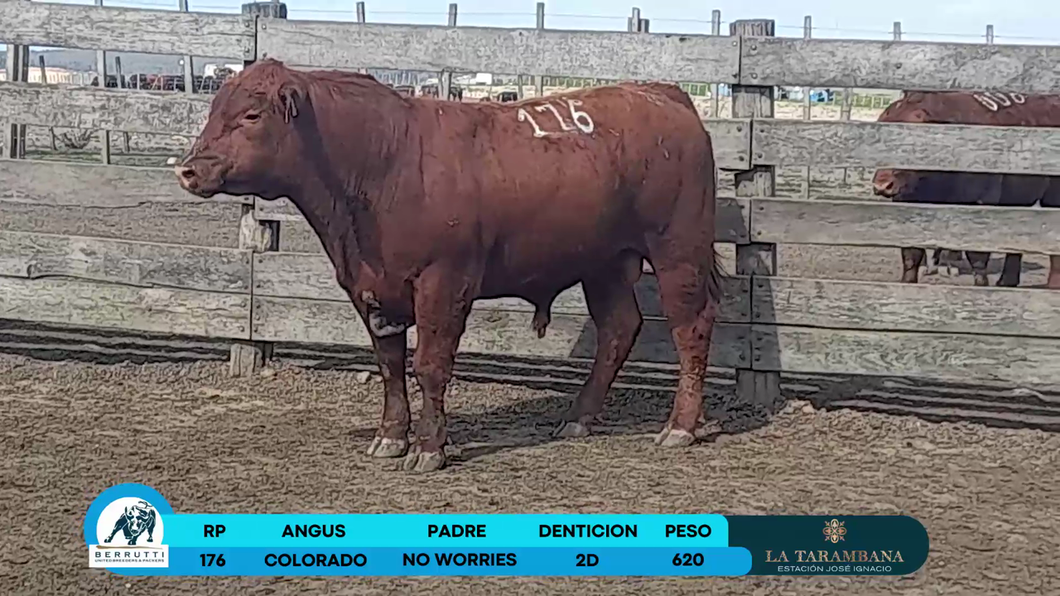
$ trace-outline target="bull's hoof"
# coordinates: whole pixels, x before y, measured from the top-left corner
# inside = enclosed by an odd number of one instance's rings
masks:
[[[558,438],[583,438],[590,435],[590,430],[585,424],[575,421],[569,421],[564,423],[554,432],[554,436]]]
[[[415,473],[425,473],[439,470],[445,466],[445,456],[442,450],[430,452],[422,451],[417,445],[408,453],[403,462],[403,468],[406,472]]]
[[[958,267],[953,265],[948,265],[940,267],[940,272],[942,276],[947,277],[956,277],[960,275],[960,271]]]
[[[153,539],[152,538],[148,538],[147,541],[148,542],[153,542]]]
[[[694,434],[682,429],[678,429],[667,426],[659,434],[655,439],[655,445],[666,448],[675,447],[688,447],[696,441]]]
[[[371,457],[378,458],[395,458],[404,456],[408,450],[409,444],[407,440],[381,437],[375,436],[366,453]]]
[[[930,265],[918,268],[918,273],[921,277],[932,276],[936,275],[940,268],[936,265]]]

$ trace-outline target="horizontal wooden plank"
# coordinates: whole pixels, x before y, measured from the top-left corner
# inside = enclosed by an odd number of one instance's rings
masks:
[[[702,35],[655,34],[631,35],[627,33],[603,31],[577,31],[384,24],[367,24],[258,18],[258,58],[273,57],[295,65],[348,68],[362,67],[435,71],[445,69],[456,71],[507,74],[558,75],[613,79],[629,79],[737,83],[739,74],[739,42],[734,38]]]
[[[196,136],[205,124],[213,96],[181,93],[134,90],[101,89],[97,87],[79,87],[10,82],[0,82],[0,119],[30,125],[112,130],[149,133],[164,133],[191,136]]]
[[[750,222],[749,217],[751,203],[750,199],[740,199],[729,197],[718,197],[716,204],[715,241],[722,243],[745,243],[749,241]],[[286,199],[280,199],[272,201],[257,200],[255,204],[256,214],[259,219],[298,222],[304,223],[305,219],[295,206]]]
[[[177,55],[187,55],[252,60],[254,55],[254,18],[237,15],[177,12],[172,10],[151,10],[0,0],[0,42],[25,45]]]
[[[752,350],[755,369],[771,371],[920,377],[968,381],[975,378],[1024,384],[1060,384],[1060,340],[1040,338],[898,332],[863,331],[777,326],[754,325],[752,331]]]
[[[0,276],[0,312],[3,318],[46,323],[59,323],[68,325],[239,339],[250,339],[250,295],[215,293],[163,288],[143,288],[83,281],[55,279],[25,279]]]
[[[704,119],[702,123],[711,137],[716,169],[740,170],[749,169],[751,161],[752,139],[752,128],[750,119]]]
[[[770,199],[756,199],[752,201],[752,240],[756,242],[861,246],[917,246],[1004,252],[1024,252],[1044,254],[1060,254],[1060,210],[1036,208],[1014,208],[894,203],[886,201]]]
[[[194,196],[180,188],[172,169],[112,166],[44,161],[0,159],[0,201],[37,205],[60,206],[74,205],[109,208],[123,208],[151,202],[186,203],[202,203],[206,200]],[[217,195],[208,201],[250,204],[253,197],[234,197],[227,195]]]
[[[753,323],[846,329],[988,334],[1060,338],[1060,292],[1010,288],[989,288],[941,285],[756,277],[753,282]]]
[[[595,351],[595,327],[587,316],[564,314],[554,315],[545,337],[539,339],[531,329],[532,313],[475,308],[472,312],[459,351],[533,357],[560,358],[591,358]],[[262,297],[254,296],[253,339],[263,341],[344,344],[370,347],[370,339],[364,325],[351,304],[331,301]],[[727,368],[748,365],[747,325],[717,324],[714,329],[710,365]],[[658,320],[645,322],[630,357],[634,361],[672,363],[677,361],[667,323]],[[414,327],[408,331],[411,348],[416,343]]]
[[[251,254],[250,250],[137,242],[99,238],[22,232],[0,231],[0,276],[31,278],[59,276],[148,287],[153,286],[180,288],[217,292],[251,293]]]
[[[1060,128],[888,123],[841,121],[809,121],[764,119],[754,121],[752,137],[755,165],[834,167],[894,168],[982,172],[1003,172],[1060,175]]]
[[[287,297],[337,301],[345,303],[349,301],[347,294],[337,283],[333,266],[324,254],[271,252],[255,254],[254,259],[254,296]],[[728,322],[750,322],[750,303],[749,280],[744,277],[725,277],[722,281],[723,300],[718,319]],[[663,313],[656,277],[649,275],[642,278],[636,289],[639,304],[644,317],[662,317]],[[587,315],[588,311],[580,284],[558,295],[551,310],[553,314]],[[530,303],[517,297],[476,301],[476,307],[486,309],[533,313],[534,309]]]
[[[775,38],[743,38],[740,82],[745,85],[788,85],[797,86],[937,90],[959,89],[1007,91],[1029,93],[1060,93],[1060,46],[960,44],[955,43]]]

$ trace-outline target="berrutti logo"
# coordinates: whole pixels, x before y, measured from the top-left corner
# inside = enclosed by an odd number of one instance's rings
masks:
[[[90,509],[90,514],[86,521],[86,539],[89,543],[89,565],[94,568],[169,567],[169,547],[164,542],[164,522],[162,513],[152,502],[158,494],[146,487],[147,491],[139,490],[142,485],[120,485],[105,492]],[[99,505],[106,495],[117,489],[124,489],[114,493],[114,498],[107,498],[101,509]],[[92,520],[94,510],[98,512]],[[168,505],[164,508],[169,511]]]

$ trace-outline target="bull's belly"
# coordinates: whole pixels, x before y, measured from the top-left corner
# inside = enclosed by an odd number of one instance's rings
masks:
[[[565,249],[554,244],[542,242],[523,253],[504,252],[489,261],[483,276],[480,294],[481,298],[516,297],[523,298],[535,304],[549,303],[560,293],[590,276],[596,274],[612,265],[619,255],[628,251],[644,253],[629,243]]]

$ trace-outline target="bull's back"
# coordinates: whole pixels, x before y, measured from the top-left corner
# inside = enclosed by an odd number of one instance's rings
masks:
[[[558,276],[557,268],[577,277],[578,263],[594,263],[625,247],[642,248],[646,227],[658,229],[673,212],[675,197],[699,190],[700,200],[712,200],[714,166],[710,141],[689,98],[675,86],[660,84],[623,84],[504,104],[466,104],[450,108],[460,112],[453,125],[439,121],[440,130],[451,127],[438,141],[443,149],[433,150],[432,164],[425,169],[427,188],[447,198],[436,203],[461,206],[465,218],[478,222],[480,239],[489,247],[494,268],[508,276],[539,277]]]

